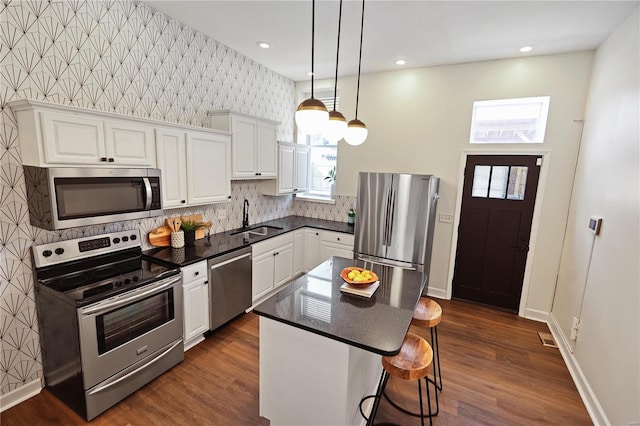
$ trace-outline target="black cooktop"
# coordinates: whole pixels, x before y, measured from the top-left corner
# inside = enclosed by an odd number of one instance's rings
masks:
[[[80,305],[86,305],[176,274],[180,273],[179,269],[168,267],[153,261],[141,254],[139,248],[115,253],[49,267],[37,271],[36,276],[38,284],[58,293]]]

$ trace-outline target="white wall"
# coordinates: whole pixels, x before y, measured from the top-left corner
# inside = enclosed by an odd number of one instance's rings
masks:
[[[441,178],[440,197],[438,212],[454,213],[459,183],[459,167],[463,151],[476,148],[512,151],[533,149],[551,151],[551,160],[548,165],[548,178],[541,206],[540,226],[531,271],[531,284],[527,302],[528,312],[550,312],[558,268],[582,124],[573,121],[583,117],[593,52],[580,52],[571,54],[534,57],[397,71],[362,75],[359,116],[369,127],[369,137],[363,146],[351,147],[342,142],[339,144],[337,194],[355,195],[358,171],[433,173]],[[536,96],[551,95],[547,133],[544,144],[509,147],[494,145],[471,146],[468,142],[472,107],[474,100]],[[449,284],[448,269],[453,233],[453,225],[438,222],[435,231],[430,293],[444,295]],[[354,112],[356,79],[352,76],[339,80],[341,112],[350,120]],[[333,81],[320,81],[316,87],[330,87]],[[298,83],[297,91],[308,90],[308,83]]]
[[[637,424],[640,419],[640,355],[639,346],[640,324],[639,262],[640,216],[640,186],[639,121],[640,117],[639,14],[637,9],[596,51],[586,110],[584,134],[576,175],[565,244],[552,314],[565,338],[569,340],[572,316],[581,318],[578,336],[573,348],[574,359],[601,410],[599,417],[606,423],[617,425]],[[590,215],[598,215],[604,218],[601,234],[596,238],[586,230]]]

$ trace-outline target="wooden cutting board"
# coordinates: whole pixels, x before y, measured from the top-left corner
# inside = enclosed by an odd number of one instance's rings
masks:
[[[170,237],[172,230],[167,226],[163,226],[151,231],[148,236],[150,244],[156,246],[171,246],[171,237]]]

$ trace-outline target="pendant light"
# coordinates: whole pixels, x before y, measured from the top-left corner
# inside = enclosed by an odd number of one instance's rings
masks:
[[[355,118],[356,119],[349,121],[344,138],[348,144],[356,146],[362,144],[366,139],[368,135],[368,131],[365,124],[357,118],[358,111],[359,95],[360,81],[361,67],[362,45],[363,37],[364,15],[365,0],[363,0],[362,5],[361,32],[360,43],[359,60],[357,84],[356,104],[355,113]]]
[[[325,105],[322,101],[314,98],[314,48],[315,26],[315,0],[312,0],[312,37],[311,60],[311,97],[305,100],[299,105],[295,114],[295,120],[298,127],[304,132],[308,134],[313,135],[320,133],[323,129],[328,119],[329,115]]]
[[[347,122],[343,114],[336,110],[337,89],[338,71],[339,51],[341,26],[342,4],[342,0],[340,0],[339,5],[338,33],[337,38],[336,63],[335,77],[333,110],[329,112],[329,119],[323,131],[323,138],[333,144],[343,138],[347,127]]]

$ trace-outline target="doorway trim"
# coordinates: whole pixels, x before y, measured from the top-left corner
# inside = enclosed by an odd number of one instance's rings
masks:
[[[458,175],[459,184],[457,189],[452,238],[445,298],[449,300],[452,296],[453,280],[458,237],[464,181],[464,173],[468,156],[481,155],[533,155],[542,157],[542,162],[537,189],[536,201],[534,207],[529,245],[530,249],[527,257],[518,313],[519,316],[542,322],[548,322],[549,312],[528,308],[527,304],[532,275],[532,266],[535,258],[538,233],[548,173],[551,160],[551,151],[547,149],[508,150],[492,149],[466,149],[461,152]]]

